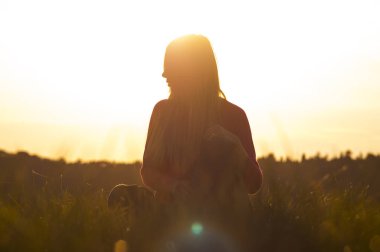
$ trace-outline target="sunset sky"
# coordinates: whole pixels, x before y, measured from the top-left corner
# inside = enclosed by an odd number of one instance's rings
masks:
[[[211,40],[217,59],[221,86],[228,100],[243,108],[248,116],[258,157],[272,152],[279,156],[301,157],[302,152],[312,156],[317,152],[331,157],[349,149],[355,154],[372,152],[380,154],[380,1],[351,1],[320,0],[316,1],[191,1],[165,0],[155,1],[33,0],[0,0],[0,149],[12,152],[23,150],[49,158],[65,158],[69,160],[95,160],[134,161],[142,158],[149,119],[154,103],[169,96],[165,80],[161,77],[165,48],[169,42],[179,36],[192,33],[205,35]]]

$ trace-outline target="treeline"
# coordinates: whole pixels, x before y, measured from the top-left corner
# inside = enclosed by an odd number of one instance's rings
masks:
[[[1,197],[9,198],[11,196],[20,194],[26,196],[36,190],[41,189],[48,190],[50,194],[59,194],[67,192],[73,195],[80,195],[92,193],[100,189],[105,191],[109,191],[116,185],[122,183],[141,185],[140,172],[141,163],[137,162],[132,164],[115,163],[107,162],[88,162],[84,163],[80,162],[69,163],[62,159],[56,160],[45,159],[25,152],[20,152],[12,154],[0,150],[0,193]]]
[[[121,183],[142,185],[139,171],[141,166],[140,162],[129,164],[102,161],[92,162],[67,162],[63,159],[57,160],[45,159],[22,151],[15,154],[0,151],[0,191],[3,195],[15,190],[27,192],[39,187],[46,187],[55,192],[67,191],[75,195],[92,192],[99,189],[108,191],[114,186]],[[276,159],[273,154],[258,159],[263,170],[264,176],[264,189],[270,185],[282,183],[295,186],[306,185],[327,191],[336,190],[345,190],[351,188],[365,188],[368,195],[380,201],[380,155],[369,154],[360,157],[352,158],[351,152],[347,151],[338,157],[331,158],[323,157],[318,154],[308,158],[303,155],[301,159],[296,161],[291,159]]]
[[[338,190],[342,192],[349,190],[364,190],[368,196],[380,201],[380,155],[369,154],[353,158],[349,150],[338,157],[329,158],[325,156],[323,157],[318,154],[308,158],[302,156],[301,160],[297,161],[289,159],[282,159],[278,160],[271,154],[258,160],[263,170],[265,183],[264,184],[265,187],[278,185],[280,183],[295,187],[305,186],[326,192]]]

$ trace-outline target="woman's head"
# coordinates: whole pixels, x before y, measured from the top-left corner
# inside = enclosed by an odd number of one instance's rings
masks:
[[[188,35],[178,38],[173,41],[167,46],[164,63],[164,71],[162,76],[166,78],[171,92],[170,98],[183,100],[187,98],[190,100],[194,101],[203,96],[208,99],[214,97],[224,96],[222,91],[220,89],[217,66],[212,47],[209,41],[206,37],[199,35]]]

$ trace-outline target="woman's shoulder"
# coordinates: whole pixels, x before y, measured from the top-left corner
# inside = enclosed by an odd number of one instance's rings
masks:
[[[168,105],[168,99],[165,99],[158,101],[155,105],[153,110],[156,111],[161,111],[161,110],[166,108]]]
[[[155,107],[167,106],[165,105],[168,104],[168,99],[163,99],[159,101],[155,104]]]
[[[221,98],[221,102],[220,102],[222,110],[222,112],[228,113],[231,114],[241,115],[245,115],[245,111],[240,107],[237,105],[233,103]]]

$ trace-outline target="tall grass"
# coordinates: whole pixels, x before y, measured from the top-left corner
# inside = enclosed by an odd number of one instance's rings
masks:
[[[298,162],[288,160],[278,161],[271,156],[259,160],[264,172],[264,184],[259,193],[251,197],[254,215],[252,240],[257,251],[267,252],[286,251],[363,251],[380,252],[380,212],[379,191],[375,189],[380,177],[380,156],[371,156],[365,159],[354,160],[345,158],[333,160],[311,158]],[[21,157],[3,153],[0,162],[0,251],[113,251],[115,242],[121,239],[130,244],[129,223],[122,209],[108,209],[106,203],[107,196],[110,189],[107,183],[107,177],[104,172],[99,172],[97,163],[90,166],[83,164],[89,173],[97,173],[100,177],[91,181],[100,181],[98,185],[93,182],[89,190],[88,175],[81,172],[69,176],[76,177],[75,190],[61,182],[60,174],[66,175],[65,169],[71,165],[60,161],[45,161],[38,163],[34,156],[34,162],[20,162]],[[58,170],[56,174],[50,172],[47,178],[33,178],[32,169],[44,175],[40,170],[35,169],[43,164]],[[140,230],[140,242],[150,242],[141,238],[144,234],[144,230]],[[105,169],[113,164],[103,164],[101,169]],[[82,169],[78,163],[75,169]],[[159,227],[146,227],[152,229]]]
[[[32,199],[28,199],[17,201],[13,200],[7,203],[0,201],[0,251],[112,251],[115,240],[126,238],[127,226],[126,220],[121,209],[108,209],[106,203],[106,194],[101,190],[84,197],[74,197],[68,193],[64,193],[59,196],[55,195],[51,195],[47,192],[37,192]]]
[[[369,190],[371,186],[378,186],[369,180],[363,180],[369,173],[380,179],[380,160],[378,156],[375,163],[372,157],[367,162],[367,167],[361,167],[361,173],[357,177],[349,174],[357,175],[358,163],[363,165],[363,160],[354,160],[343,157],[339,160],[332,160],[322,159],[317,161],[312,159],[301,162],[293,162],[289,160],[280,162],[269,157],[261,160],[264,170],[265,180],[262,190],[256,195],[251,198],[254,207],[255,217],[254,225],[256,226],[254,237],[258,251],[373,251],[380,251],[380,243],[379,239],[380,229],[380,212],[379,191],[373,191]],[[314,176],[310,180],[310,174],[314,168],[310,163],[320,166],[333,166],[324,173]]]

